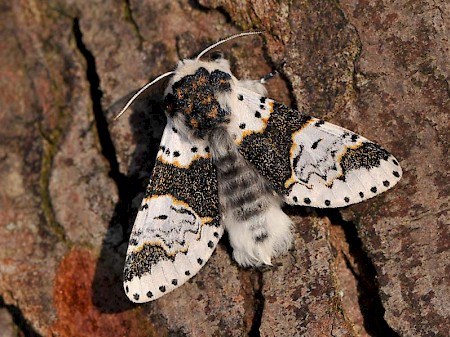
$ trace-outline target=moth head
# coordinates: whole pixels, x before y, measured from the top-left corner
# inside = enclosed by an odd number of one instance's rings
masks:
[[[163,78],[173,75],[165,92],[164,99],[166,114],[173,119],[177,126],[193,130],[195,135],[203,138],[208,131],[221,124],[229,121],[228,116],[230,112],[225,103],[227,93],[231,92],[234,78],[231,73],[229,62],[225,59],[220,51],[211,52],[209,61],[200,60],[201,57],[219,45],[235,38],[262,33],[258,31],[236,34],[217,42],[203,50],[195,59],[180,60],[175,70],[159,76],[136,92],[114,119],[118,119],[139,95],[149,87]]]
[[[204,138],[211,130],[229,122],[230,110],[223,102],[227,102],[223,98],[232,92],[235,79],[231,73],[228,61],[222,58],[212,61],[182,60],[178,65],[173,76],[170,81],[165,93],[164,106],[167,116],[173,120],[176,127],[200,138]]]

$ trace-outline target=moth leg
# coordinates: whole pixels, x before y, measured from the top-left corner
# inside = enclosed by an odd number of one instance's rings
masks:
[[[267,91],[265,87],[265,84],[274,77],[279,74],[278,70],[274,69],[274,70],[264,76],[258,80],[241,80],[239,81],[239,85],[244,88],[252,91],[262,96],[267,96]],[[281,62],[280,67],[284,66],[285,62]]]
[[[267,81],[271,80],[274,77],[280,73],[275,69],[273,71],[268,74],[267,74],[260,79],[260,83],[264,84],[268,82]]]
[[[278,70],[274,69],[268,74],[267,74],[260,79],[260,83],[264,84],[266,83],[274,77],[279,74]],[[276,68],[280,68],[283,67],[286,63],[286,61],[284,61]]]

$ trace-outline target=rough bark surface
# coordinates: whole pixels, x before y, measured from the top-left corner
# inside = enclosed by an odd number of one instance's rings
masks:
[[[0,28],[0,177],[0,334],[9,336],[447,336],[450,328],[449,135],[450,97],[450,6],[446,0],[398,2],[376,0],[262,1],[192,0],[165,1],[70,1],[2,0]],[[293,207],[287,210],[295,222],[294,245],[287,255],[276,260],[277,267],[265,271],[245,270],[233,263],[226,237],[201,272],[188,283],[155,302],[137,306],[127,300],[122,289],[122,269],[129,233],[150,174],[165,119],[160,106],[163,84],[157,85],[142,96],[118,123],[111,120],[134,91],[149,80],[173,68],[179,59],[195,55],[210,43],[243,30],[264,30],[264,36],[238,39],[223,47],[237,78],[258,78],[277,68],[281,74],[268,84],[270,97],[353,130],[383,145],[401,161],[405,176],[394,189],[370,201],[341,210],[318,211]]]

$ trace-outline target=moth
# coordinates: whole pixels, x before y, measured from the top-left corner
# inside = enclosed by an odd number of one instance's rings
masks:
[[[291,221],[281,208],[283,204],[317,207],[342,207],[368,199],[391,188],[398,182],[402,174],[399,162],[380,146],[351,131],[289,108],[268,98],[263,80],[239,80],[231,72],[229,62],[216,52],[211,59],[201,60],[202,56],[218,45],[235,38],[260,32],[250,32],[235,35],[214,44],[203,51],[194,59],[180,60],[175,70],[162,75],[142,88],[127,104],[118,117],[143,90],[162,78],[171,76],[164,95],[164,104],[167,121],[148,188],[137,215],[130,237],[124,270],[124,290],[131,301],[140,303],[154,300],[182,285],[202,268],[210,257],[223,233],[227,230],[235,261],[243,267],[256,267],[271,264],[272,259],[286,252],[292,246]]]

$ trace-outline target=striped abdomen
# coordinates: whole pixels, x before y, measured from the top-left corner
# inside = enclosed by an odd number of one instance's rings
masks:
[[[285,252],[290,246],[292,236],[290,232],[291,221],[281,209],[281,198],[275,194],[267,181],[238,151],[236,146],[225,128],[221,127],[215,129],[210,133],[209,138],[213,160],[217,170],[218,190],[221,210],[222,222],[228,232],[230,241],[233,248],[233,256],[238,263],[244,266],[251,266],[270,265],[273,257]]]

